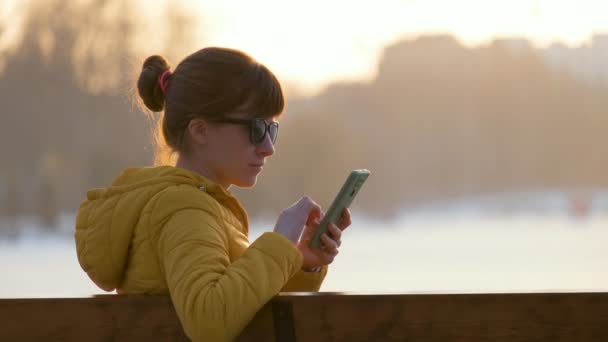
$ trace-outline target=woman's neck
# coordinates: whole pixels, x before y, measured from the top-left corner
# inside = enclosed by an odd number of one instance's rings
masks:
[[[222,184],[219,180],[215,173],[203,164],[199,162],[199,163],[196,162],[184,155],[179,155],[176,162],[176,167],[181,168],[198,173],[209,180],[216,183],[220,185],[227,190],[231,186],[228,184]]]

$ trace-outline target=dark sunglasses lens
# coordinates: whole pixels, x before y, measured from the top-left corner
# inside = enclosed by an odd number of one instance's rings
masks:
[[[278,125],[275,121],[275,123],[271,123],[269,126],[269,135],[273,144],[275,143],[277,138],[278,132]]]
[[[251,127],[251,136],[254,143],[261,143],[263,140],[265,136],[266,130],[266,125],[265,121],[261,120],[255,120]]]

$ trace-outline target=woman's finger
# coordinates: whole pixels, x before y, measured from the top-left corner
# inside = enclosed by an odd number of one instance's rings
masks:
[[[326,234],[325,233],[321,235],[321,239],[325,247],[325,251],[333,255],[337,255],[338,253],[338,247],[337,243]]]
[[[316,222],[320,222],[324,214],[320,206],[316,205],[317,204],[312,204],[307,214],[308,216],[306,221],[306,225],[310,225]]]
[[[340,246],[341,242],[341,236],[342,232],[338,226],[334,224],[330,224],[329,227],[329,231],[331,235],[331,238],[337,243],[338,247]]]
[[[343,230],[350,226],[352,222],[351,217],[350,209],[346,208],[342,211],[340,222],[339,221],[338,227],[342,230]]]
[[[313,200],[308,196],[304,196],[297,202],[292,205],[289,209],[293,208],[293,209],[297,215],[305,220],[306,224],[309,224],[310,222],[319,218],[321,214],[321,207]]]

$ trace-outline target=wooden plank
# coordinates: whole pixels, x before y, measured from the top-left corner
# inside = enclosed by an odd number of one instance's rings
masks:
[[[0,299],[0,340],[5,341],[140,341],[189,341],[184,334],[169,297],[163,296],[134,296],[105,295],[88,298],[42,299]]]
[[[545,293],[513,294],[436,294],[404,295],[339,295],[322,293],[315,295],[281,295],[274,300],[291,301],[296,319],[296,335],[298,341],[498,341],[608,341],[608,293]]]
[[[256,315],[239,337],[238,341],[263,341],[286,340],[309,341],[520,341],[608,341],[608,293],[536,293],[504,294],[414,294],[396,295],[323,293],[293,294],[279,294]],[[169,298],[164,296],[128,296],[107,295],[88,298],[0,299],[0,341],[50,340],[77,341],[187,341]]]
[[[241,342],[266,341],[270,342],[275,341],[274,328],[274,323],[271,304],[271,302],[259,311],[249,324],[241,333],[237,341]]]

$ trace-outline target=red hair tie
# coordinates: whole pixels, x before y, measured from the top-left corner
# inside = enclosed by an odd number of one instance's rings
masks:
[[[165,93],[169,84],[169,79],[165,80],[165,78],[169,73],[170,75],[170,71],[171,70],[167,69],[160,75],[158,80],[160,87],[164,94]]]

